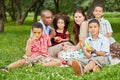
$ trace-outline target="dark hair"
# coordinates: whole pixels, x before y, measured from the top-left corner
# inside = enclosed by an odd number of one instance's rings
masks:
[[[80,26],[75,23],[75,20],[73,23],[73,32],[74,38],[74,42],[76,45],[79,41],[79,35],[78,37],[79,33]],[[87,18],[83,9],[81,8],[76,9],[73,13],[73,17],[75,14],[76,13],[81,13],[85,18],[85,22],[87,19]]]
[[[103,10],[104,11],[103,5],[101,4],[96,4],[95,6],[94,4],[93,12],[96,7],[101,7]]]
[[[41,28],[43,31],[43,25],[39,22],[35,22],[32,26],[32,31],[33,29],[34,28]]]
[[[91,23],[97,23],[99,27],[100,25],[100,24],[98,20],[97,19],[93,19],[89,21],[88,25]]]
[[[67,15],[63,14],[56,14],[55,18],[53,20],[53,24],[55,29],[57,29],[58,28],[57,23],[59,19],[60,19],[64,20],[65,24],[64,30],[65,29],[67,29],[70,21],[70,19]]]
[[[46,10],[41,11],[40,16],[41,16],[45,15],[43,14],[47,12],[52,13],[50,10],[46,9]]]

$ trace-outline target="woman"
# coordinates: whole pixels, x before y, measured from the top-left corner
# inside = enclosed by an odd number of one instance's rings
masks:
[[[74,40],[74,44],[77,44],[78,43],[80,38],[84,38],[84,40],[87,36],[88,30],[87,32],[88,24],[87,18],[83,9],[76,9],[73,13],[74,20],[73,27],[73,34]]]

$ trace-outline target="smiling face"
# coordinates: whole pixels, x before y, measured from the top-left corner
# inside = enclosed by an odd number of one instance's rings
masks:
[[[103,15],[103,8],[98,6],[96,7],[95,8],[93,12],[93,16],[94,15],[96,19],[100,19]]]
[[[41,36],[43,32],[44,31],[40,28],[34,28],[32,29],[33,35],[34,36],[36,40],[40,39]]]
[[[94,36],[98,35],[99,31],[99,27],[100,28],[98,24],[94,22],[90,23],[88,26],[89,32],[90,32],[92,36]]]
[[[85,19],[85,17],[81,14],[83,13],[76,12],[74,15],[74,20],[77,25],[81,25],[81,24]]]
[[[58,19],[57,24],[58,28],[63,30],[65,26],[65,23],[63,19]]]

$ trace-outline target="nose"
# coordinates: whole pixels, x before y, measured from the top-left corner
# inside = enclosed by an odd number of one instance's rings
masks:
[[[53,20],[51,16],[49,20],[53,21],[51,20]]]

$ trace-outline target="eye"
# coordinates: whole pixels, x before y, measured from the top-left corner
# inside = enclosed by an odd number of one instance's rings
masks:
[[[32,32],[35,34],[36,34],[36,32]]]

